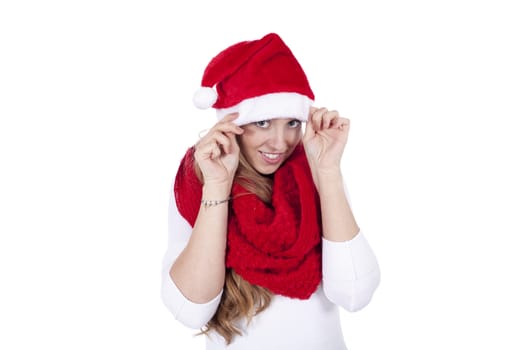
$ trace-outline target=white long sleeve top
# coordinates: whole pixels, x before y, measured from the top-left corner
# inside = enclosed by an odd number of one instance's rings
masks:
[[[245,322],[237,324],[243,330],[243,336],[235,336],[233,341],[228,347],[223,338],[213,331],[206,339],[206,350],[228,349],[233,350],[287,350],[291,349],[314,350],[346,350],[339,315],[339,306],[349,311],[358,311],[368,304],[379,283],[380,272],[376,257],[361,231],[351,240],[343,242],[334,242],[322,238],[322,281],[316,292],[307,300],[295,299],[280,295],[274,295],[268,308],[254,317],[248,326]],[[163,259],[161,292],[163,302],[176,319],[188,327],[198,329],[204,326],[213,316],[217,310],[222,294],[222,290],[216,297],[204,304],[195,303],[186,298],[174,283],[169,274],[170,268],[187,243],[192,231],[190,224],[177,211],[174,195],[170,198],[168,228],[168,248]]]

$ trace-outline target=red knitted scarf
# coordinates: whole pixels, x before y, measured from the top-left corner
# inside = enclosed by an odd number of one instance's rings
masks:
[[[307,299],[317,288],[321,280],[321,225],[319,200],[302,145],[298,145],[292,155],[275,173],[271,205],[267,205],[255,195],[250,193],[239,184],[235,182],[232,188],[232,198],[228,221],[226,260],[226,267],[231,268],[248,282],[264,287],[275,293],[294,298]],[[193,227],[201,204],[202,185],[196,176],[193,165],[193,148],[189,148],[182,161],[177,174],[174,188],[177,207],[180,213]]]

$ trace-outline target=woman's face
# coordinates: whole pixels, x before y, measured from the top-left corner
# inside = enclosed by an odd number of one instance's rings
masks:
[[[244,132],[238,139],[240,148],[246,159],[255,170],[262,174],[266,175],[273,174],[290,155],[293,151],[301,139],[302,134],[301,123],[298,119],[286,118],[284,119],[273,119],[251,123],[243,126]]]

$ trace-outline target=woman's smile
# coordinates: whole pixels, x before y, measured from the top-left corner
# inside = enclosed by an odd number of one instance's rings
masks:
[[[285,153],[271,153],[259,151],[264,161],[270,164],[277,164],[281,162],[283,158],[284,154]]]

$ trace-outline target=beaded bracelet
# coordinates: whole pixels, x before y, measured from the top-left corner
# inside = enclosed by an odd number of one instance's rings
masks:
[[[231,198],[230,196],[229,198],[222,200],[209,200],[203,199],[201,200],[201,204],[203,204],[205,208],[210,208],[208,207],[216,206],[223,203],[228,202]]]

